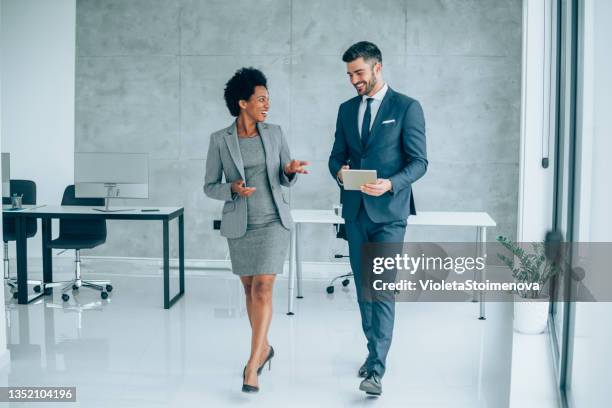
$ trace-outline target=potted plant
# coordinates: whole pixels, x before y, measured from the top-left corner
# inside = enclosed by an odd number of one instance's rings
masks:
[[[541,292],[551,277],[558,273],[559,269],[556,265],[548,260],[545,254],[545,247],[543,243],[531,243],[532,251],[527,251],[516,243],[505,237],[499,236],[496,240],[512,254],[512,258],[502,254],[497,254],[498,258],[510,269],[515,282],[538,284],[538,289],[517,290],[515,294],[514,311],[514,329],[519,332],[529,334],[540,334],[546,329],[550,304],[548,295]]]

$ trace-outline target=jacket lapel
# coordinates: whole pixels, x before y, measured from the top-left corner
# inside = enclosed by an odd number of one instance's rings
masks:
[[[244,166],[239,145],[236,125],[235,121],[231,126],[227,128],[224,138],[231,156],[243,180],[245,180]]]
[[[371,130],[367,143],[364,150],[368,148],[372,143],[375,138],[375,136],[379,133],[382,121],[389,116],[393,106],[394,91],[389,87],[383,99],[379,108],[373,124]]]
[[[349,106],[349,126],[347,127],[349,136],[352,145],[360,152],[362,151],[362,145],[359,131],[358,126],[358,116],[359,108],[361,101],[361,97],[357,96]]]
[[[269,164],[273,161],[269,157],[272,151],[272,146],[269,144],[271,143],[269,135],[269,130],[268,125],[264,123],[258,122],[256,126],[257,126],[258,132],[261,138],[265,156],[266,169],[268,174],[269,179],[272,180],[271,170]]]

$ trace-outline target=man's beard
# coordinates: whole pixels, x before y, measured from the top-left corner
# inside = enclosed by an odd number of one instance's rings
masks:
[[[362,95],[367,95],[373,90],[377,83],[377,78],[374,76],[372,76],[372,79],[365,84],[365,89]]]

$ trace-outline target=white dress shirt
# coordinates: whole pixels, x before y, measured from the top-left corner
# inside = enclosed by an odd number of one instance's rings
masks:
[[[362,100],[359,107],[358,114],[358,130],[361,137],[362,126],[366,108],[367,106],[367,98],[372,98],[374,99],[371,103],[370,107],[371,111],[370,130],[371,130],[377,114],[383,99],[388,89],[386,82],[381,89],[377,93],[372,96],[363,95]]]

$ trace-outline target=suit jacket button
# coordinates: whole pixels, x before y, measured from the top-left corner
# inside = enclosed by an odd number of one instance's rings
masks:
[[[366,159],[367,157],[366,153],[365,155],[364,153],[362,156],[363,159]]]

